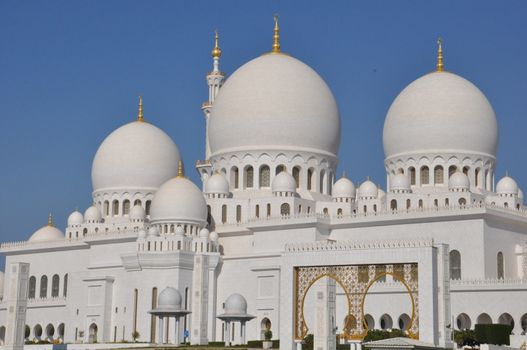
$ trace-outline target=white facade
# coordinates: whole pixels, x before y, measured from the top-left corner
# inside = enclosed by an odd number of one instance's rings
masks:
[[[132,341],[157,342],[159,322],[150,312],[158,307],[157,295],[168,286],[177,289],[182,297],[181,309],[190,311],[177,326],[164,323],[165,339],[175,343],[175,337],[198,344],[229,339],[236,345],[244,340],[261,340],[269,327],[284,349],[292,348],[292,272],[295,265],[420,263],[420,313],[421,340],[442,345],[452,316],[457,329],[488,322],[513,324],[515,335],[527,331],[527,212],[523,205],[523,193],[514,180],[506,176],[494,185],[498,128],[493,108],[480,90],[465,79],[441,69],[416,80],[397,97],[388,112],[384,128],[384,142],[387,183],[385,192],[369,180],[357,185],[345,178],[335,180],[341,131],[337,104],[328,86],[316,72],[298,60],[275,49],[245,64],[228,78],[218,69],[221,53],[216,38],[212,72],[208,73],[209,97],[202,107],[206,122],[205,144],[206,159],[195,163],[203,183],[199,188],[184,176],[178,148],[166,133],[144,120],[141,102],[138,120],[117,129],[100,146],[93,163],[93,207],[70,215],[64,234],[50,222],[25,241],[4,243],[0,247],[7,265],[29,263],[29,277],[26,322],[30,330],[27,340],[45,340],[71,343]],[[401,285],[388,276],[371,289],[363,320],[371,328],[407,328],[412,311]],[[333,315],[336,334],[343,331],[347,314],[346,296],[331,282],[325,288],[335,294],[335,311],[320,308],[328,299],[318,302],[308,293],[304,311],[307,323]],[[226,329],[224,302],[235,293],[246,299],[236,317],[248,318],[242,332],[234,321]],[[0,338],[5,339],[12,281],[9,269],[2,278],[0,312]],[[337,252],[324,246],[336,242],[367,242],[367,252],[351,245]],[[446,272],[441,267],[441,256],[436,250],[448,252]],[[437,296],[433,288],[445,278],[446,287]],[[431,242],[426,249],[410,249],[423,240]],[[297,248],[306,253],[297,258],[291,252]]]

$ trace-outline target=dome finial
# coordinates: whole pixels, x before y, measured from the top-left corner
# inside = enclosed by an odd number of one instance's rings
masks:
[[[276,13],[274,16],[274,23],[275,21],[273,40],[272,53],[279,53],[281,52],[280,43],[280,31],[278,21],[278,16]]]
[[[54,226],[53,223],[53,218],[51,213],[49,213],[48,217],[48,221],[47,226],[53,227]]]
[[[215,58],[220,58],[222,52],[219,46],[219,36],[217,28],[215,31],[215,45],[211,53],[212,57]]]
[[[139,98],[138,113],[137,119],[139,122],[143,122],[144,121],[143,110],[143,104],[142,97],[140,94]]]
[[[183,178],[185,177],[184,172],[183,162],[180,159],[178,166],[178,172],[176,177],[179,178]]]
[[[444,71],[443,57],[443,53],[442,46],[443,41],[441,37],[440,36],[437,40],[438,49],[437,52],[437,59],[436,70],[437,72],[441,72]]]

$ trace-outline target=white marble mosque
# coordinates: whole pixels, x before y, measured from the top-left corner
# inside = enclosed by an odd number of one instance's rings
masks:
[[[205,159],[195,162],[202,184],[197,185],[187,178],[178,147],[168,134],[151,123],[140,99],[138,117],[109,134],[95,153],[92,169],[93,206],[70,214],[64,229],[50,217],[47,223],[22,241],[1,243],[0,252],[5,256],[6,270],[0,281],[0,340],[10,347],[20,339],[70,344],[128,342],[205,344],[216,341],[237,344],[263,339],[265,331],[271,330],[283,349],[301,348],[300,339],[313,332],[322,349],[333,348],[336,334],[344,341],[360,341],[368,329],[400,328],[412,337],[437,346],[448,346],[451,329],[471,328],[477,323],[510,323],[516,335],[527,331],[527,215],[522,191],[512,176],[495,174],[499,124],[491,104],[478,87],[444,67],[442,44],[438,42],[437,67],[405,86],[387,110],[383,133],[386,176],[385,189],[368,179],[358,183],[336,175],[341,134],[339,108],[329,86],[311,67],[281,49],[279,27],[276,19],[272,49],[241,66],[228,77],[220,69],[221,52],[216,34],[212,70],[206,76],[208,99],[201,107],[205,118]],[[351,156],[346,150],[341,150],[341,157]],[[346,129],[342,137],[352,137]]]

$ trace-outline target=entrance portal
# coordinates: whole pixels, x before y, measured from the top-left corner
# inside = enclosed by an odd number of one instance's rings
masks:
[[[410,337],[418,339],[419,329],[418,304],[418,276],[417,263],[409,263],[407,264],[391,264],[326,266],[303,266],[294,268],[295,288],[294,323],[295,327],[294,336],[297,341],[301,341],[309,332],[309,326],[304,313],[304,301],[309,290],[321,277],[329,277],[337,282],[347,299],[347,314],[344,318],[345,322],[341,336],[349,340],[360,340],[365,337],[371,321],[367,319],[364,307],[366,296],[374,283],[388,276],[401,283],[411,302],[412,307],[410,323],[407,327],[407,332]],[[389,318],[384,317],[385,324]]]

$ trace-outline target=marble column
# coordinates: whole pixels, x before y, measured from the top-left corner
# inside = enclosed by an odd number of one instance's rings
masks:
[[[179,316],[176,316],[175,319],[175,339],[174,344],[177,346],[181,345],[180,344],[179,326]]]
[[[229,346],[231,345],[230,332],[230,321],[226,321],[226,325],[225,330],[226,334],[225,335],[225,346]]]
[[[241,334],[240,332],[241,338],[241,344],[244,345],[246,344],[246,323],[245,321],[241,321]]]
[[[159,344],[163,344],[164,339],[163,334],[164,336],[164,321],[163,323],[164,318],[163,316],[159,316],[158,319],[159,323],[158,328],[158,342]]]

